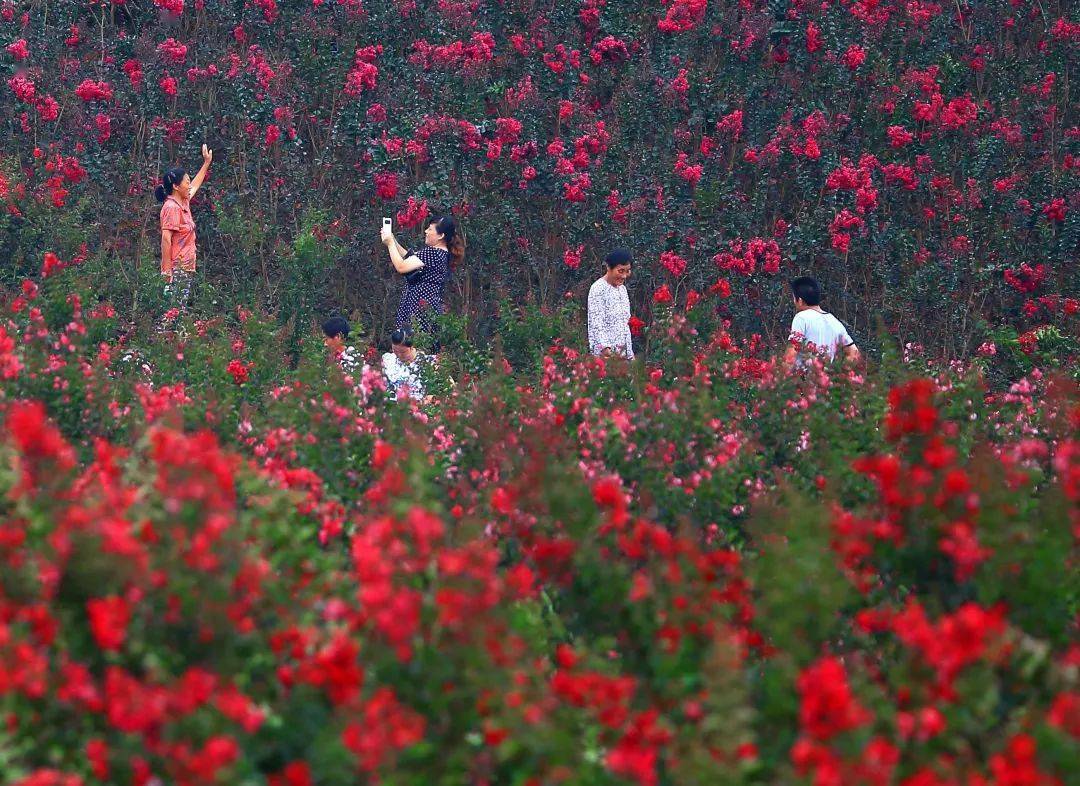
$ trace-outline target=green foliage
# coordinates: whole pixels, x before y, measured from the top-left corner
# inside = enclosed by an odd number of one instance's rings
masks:
[[[512,368],[519,373],[530,376],[539,372],[543,358],[552,344],[558,339],[570,340],[574,333],[580,332],[579,326],[583,323],[584,315],[577,304],[564,301],[558,310],[547,312],[534,305],[517,305],[504,301],[499,304],[495,333],[503,355]],[[570,345],[581,347],[582,342],[578,340]]]
[[[333,263],[341,248],[330,238],[319,239],[314,230],[325,221],[325,214],[314,210],[305,216],[299,232],[293,241],[290,250],[281,260],[282,277],[282,288],[279,300],[279,321],[287,327],[289,337],[285,348],[290,366],[295,366],[299,359],[301,343],[310,332],[314,317],[314,309],[319,300],[319,294],[327,279]]]
[[[762,630],[771,644],[801,663],[809,660],[812,654],[838,642],[841,635],[844,618],[841,612],[853,601],[854,591],[838,569],[830,549],[831,530],[829,516],[818,502],[789,491],[775,501],[766,504],[752,516],[748,528],[760,555],[753,563],[751,574],[759,595],[757,602]]]

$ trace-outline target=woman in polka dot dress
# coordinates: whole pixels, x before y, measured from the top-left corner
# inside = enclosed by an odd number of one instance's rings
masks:
[[[391,262],[397,272],[406,279],[395,321],[395,327],[399,329],[411,328],[415,319],[420,328],[429,333],[435,333],[434,317],[445,313],[445,290],[451,276],[452,268],[461,262],[464,256],[465,243],[452,216],[441,216],[428,221],[425,231],[423,248],[415,252],[406,249],[398,243],[389,226],[383,226],[382,239],[388,250]]]

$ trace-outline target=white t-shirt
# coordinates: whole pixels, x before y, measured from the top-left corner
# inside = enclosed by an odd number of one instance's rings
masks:
[[[606,348],[631,360],[634,356],[629,321],[631,316],[628,293],[624,284],[615,288],[602,276],[591,285],[588,298],[588,336],[590,352],[595,355],[601,355]]]
[[[797,313],[792,322],[790,340],[797,341],[808,350],[825,356],[827,360],[833,360],[839,348],[850,346],[854,343],[843,324],[831,314],[810,308]]]
[[[425,391],[422,377],[424,368],[432,362],[432,357],[418,352],[411,363],[402,363],[392,351],[382,354],[382,361],[383,371],[388,383],[388,388],[399,398],[410,397],[420,399],[424,397]]]

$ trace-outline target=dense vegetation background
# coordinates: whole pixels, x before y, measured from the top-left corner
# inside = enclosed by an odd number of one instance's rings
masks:
[[[451,211],[463,219],[471,249],[454,282],[454,312],[467,315],[472,336],[489,335],[501,302],[554,309],[594,277],[607,247],[628,244],[640,260],[633,290],[636,312],[646,312],[654,289],[666,282],[678,301],[714,286],[732,295],[719,309],[742,329],[782,340],[789,309],[783,279],[811,271],[825,281],[830,303],[867,346],[875,342],[879,317],[902,344],[915,340],[953,357],[966,354],[1002,328],[1015,333],[1076,317],[1078,295],[1077,104],[1074,85],[1080,29],[1068,3],[995,0],[967,3],[922,0],[583,2],[356,0],[192,2],[4,2],[0,8],[3,149],[0,155],[0,251],[7,281],[38,267],[46,249],[70,259],[81,248],[100,274],[94,288],[126,311],[146,307],[135,283],[153,278],[158,250],[152,187],[164,168],[179,163],[196,170],[203,141],[217,152],[211,178],[196,203],[205,302],[239,299],[279,309],[345,310],[379,333],[393,315],[398,287],[376,237],[380,216],[393,214],[406,236],[425,213]],[[341,241],[299,264],[289,249],[305,223]]]
[[[782,2],[371,2],[0,1],[0,596],[0,786],[787,786],[1072,786],[1080,757],[1080,403],[1076,71],[1080,24],[1074,5],[1039,0]],[[388,393],[375,346],[397,301],[397,286],[376,237],[383,213],[416,233],[424,214],[450,209],[463,218],[470,242],[423,403]],[[157,209],[149,193],[167,164],[196,165],[202,141],[216,149],[211,178],[194,205],[202,252],[196,300],[186,314],[167,309],[158,272]],[[777,361],[790,315],[786,278],[813,271],[869,356],[863,365],[791,369]],[[583,289],[615,242],[634,248],[634,364],[584,354]],[[361,367],[345,373],[315,323],[333,310],[354,316]]]

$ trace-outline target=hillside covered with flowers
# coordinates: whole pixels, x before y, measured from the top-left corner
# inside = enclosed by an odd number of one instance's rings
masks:
[[[773,786],[1070,786],[1080,759],[1080,305],[1076,72],[1080,18],[1068,2],[876,0],[491,1],[231,0],[0,2],[0,786]],[[423,399],[397,398],[379,366],[400,286],[377,237],[382,216],[392,216],[403,238],[437,213],[454,212],[468,238]],[[200,253],[193,301],[175,309],[163,291],[154,187],[176,163],[194,170],[202,144],[214,149],[211,174],[192,202]],[[865,354],[859,363],[786,365],[792,276],[814,274]],[[586,351],[584,293],[612,245],[631,248],[634,363]],[[325,316],[347,313],[356,330],[347,347],[318,330]]]
[[[0,5],[0,123],[6,140],[0,158],[0,247],[7,284],[38,268],[43,252],[88,259],[110,298],[140,308],[132,286],[153,276],[156,241],[152,188],[167,165],[195,166],[202,142],[216,150],[215,169],[195,204],[206,282],[277,309],[301,285],[319,307],[355,310],[363,324],[381,333],[392,310],[393,278],[376,237],[381,215],[415,228],[426,214],[452,211],[462,219],[471,249],[455,278],[455,312],[470,315],[472,336],[489,336],[495,316],[507,302],[557,309],[566,291],[580,293],[610,246],[628,245],[639,261],[633,293],[638,312],[664,283],[679,303],[710,290],[731,294],[723,308],[739,329],[782,341],[786,277],[816,274],[865,345],[877,342],[880,323],[902,344],[916,342],[960,358],[1002,331],[1014,338],[1033,329],[1077,320],[1079,122],[1073,72],[1080,45],[1080,20],[1066,1],[1001,0],[965,3],[920,0],[697,0],[533,2],[278,0],[4,3]],[[343,242],[311,270],[295,271],[285,253],[302,226],[312,222]]]

